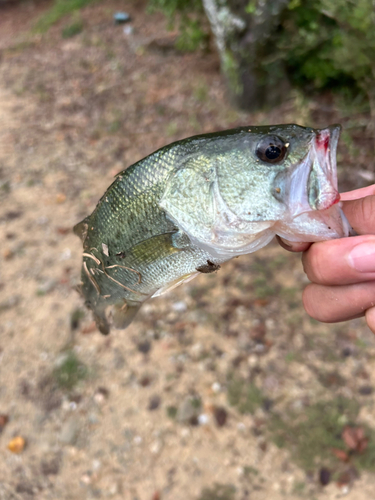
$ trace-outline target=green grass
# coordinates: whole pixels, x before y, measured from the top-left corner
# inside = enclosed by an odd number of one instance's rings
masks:
[[[173,405],[166,407],[166,413],[169,418],[174,419],[176,418],[177,412],[178,410],[176,406],[171,406]]]
[[[58,386],[62,389],[68,390],[72,390],[76,386],[79,381],[83,380],[87,376],[88,372],[87,368],[84,363],[81,362],[73,351],[68,351],[62,361],[60,365],[55,368],[53,372],[53,376]]]
[[[234,500],[235,496],[236,490],[234,486],[230,484],[221,484],[217,483],[211,488],[204,488],[197,500]]]
[[[237,378],[232,378],[229,382],[227,388],[227,393],[228,403],[232,406],[236,407],[240,413],[248,413],[253,414],[258,407],[262,406],[264,398],[261,392],[253,383]]]
[[[209,90],[208,85],[203,81],[202,81],[198,83],[193,92],[194,97],[197,101],[201,103],[205,103],[207,101]]]
[[[69,38],[73,37],[77,35],[83,31],[83,24],[82,20],[77,20],[66,26],[62,29],[62,38]]]
[[[173,122],[169,122],[166,127],[166,134],[169,138],[170,137],[176,134],[178,130],[178,126],[177,123],[172,121]]]
[[[357,402],[347,398],[339,397],[328,402],[319,402],[306,408],[303,413],[296,414],[289,412],[285,415],[273,415],[269,427],[270,435],[277,446],[281,448],[285,447],[290,449],[293,460],[301,467],[307,471],[315,470],[319,466],[325,465],[333,468],[338,464],[338,460],[332,452],[332,448],[343,450],[347,449],[341,435],[344,425],[355,421],[360,407]],[[360,457],[361,463],[373,463],[375,458],[364,460],[366,452]]]
[[[89,4],[94,2],[98,0],[55,0],[53,6],[47,11],[41,15],[36,24],[34,30],[39,33],[46,33],[50,27],[59,21],[60,19],[69,14],[75,12]]]

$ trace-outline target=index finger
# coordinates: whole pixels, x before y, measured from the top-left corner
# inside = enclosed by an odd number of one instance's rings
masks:
[[[367,196],[375,195],[375,184],[370,186],[369,186],[355,190],[343,193],[340,194],[340,197],[341,201],[354,200],[355,200],[366,197]]]
[[[369,195],[363,198],[348,200],[343,203],[342,208],[350,224],[358,235],[366,235],[375,234],[375,195]]]

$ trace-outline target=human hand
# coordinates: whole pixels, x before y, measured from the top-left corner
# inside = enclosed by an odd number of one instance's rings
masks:
[[[303,303],[308,314],[319,321],[330,323],[344,321],[364,316],[371,331],[375,334],[375,184],[368,187],[342,194],[343,210],[349,222],[358,235],[353,237],[314,243],[291,243],[278,238],[279,244],[290,251],[303,252],[302,260],[305,272],[312,283],[307,286],[303,294]]]

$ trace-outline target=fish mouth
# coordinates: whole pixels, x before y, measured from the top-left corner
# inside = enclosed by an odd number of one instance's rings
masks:
[[[336,152],[341,129],[340,125],[334,125],[317,131],[316,135],[312,142],[313,162],[309,177],[307,186],[308,200],[310,207],[314,210],[325,210],[329,208],[340,201],[340,195],[338,191]]]
[[[289,171],[289,178],[287,191],[288,195],[288,204],[289,212],[292,218],[296,217],[306,212],[327,210],[332,206],[340,201],[340,196],[338,191],[336,153],[341,127],[338,125],[333,125],[323,129],[317,130],[311,139],[309,151],[305,157]],[[275,182],[279,182],[278,177]]]

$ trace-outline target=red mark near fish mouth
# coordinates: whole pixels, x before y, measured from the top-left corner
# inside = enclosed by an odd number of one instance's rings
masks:
[[[323,150],[324,153],[327,153],[330,141],[330,131],[327,129],[325,129],[316,134],[316,138],[315,140],[317,149]]]
[[[334,157],[333,159],[332,156],[336,148],[337,130],[332,127],[317,131],[315,139],[315,150],[319,159],[318,163],[320,163],[322,169],[322,173],[325,178],[325,182],[322,183],[321,188],[322,189],[317,206],[318,210],[326,210],[336,204],[340,201],[340,195],[337,189],[336,170]],[[332,146],[334,151],[331,151]]]
[[[336,191],[336,192],[329,196],[325,197],[325,199],[318,204],[318,210],[326,210],[330,208],[341,200],[340,193]]]

